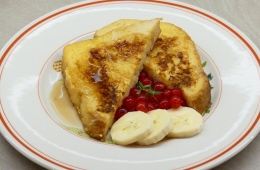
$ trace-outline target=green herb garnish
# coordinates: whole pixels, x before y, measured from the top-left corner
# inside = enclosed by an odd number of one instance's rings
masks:
[[[202,65],[202,67],[205,67],[207,63],[206,60]]]
[[[158,92],[155,88],[153,89],[152,90],[151,84],[147,85],[143,85],[140,81],[137,83],[137,86],[139,89],[137,93],[138,95],[142,93],[141,92],[142,90],[146,91],[146,95],[145,95],[147,98],[148,94],[151,94],[154,98],[154,95],[163,93],[159,91]]]
[[[214,77],[210,74],[212,73],[208,74],[207,76],[209,79],[210,80],[214,79],[212,78]]]
[[[210,110],[209,109],[204,112],[206,113],[210,113]]]

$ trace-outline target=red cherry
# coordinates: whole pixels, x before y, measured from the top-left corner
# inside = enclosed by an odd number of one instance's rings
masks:
[[[131,112],[135,111],[135,107],[131,107],[133,108],[126,108],[127,110],[127,112]]]
[[[145,112],[145,113],[149,111],[148,109],[148,105],[147,102],[141,101],[139,102],[138,102],[136,106],[136,110],[139,111]]]
[[[149,85],[153,83],[153,81],[150,77],[146,76],[146,77],[140,79],[140,82],[144,85]]]
[[[172,96],[180,96],[178,97],[182,98],[183,94],[180,88],[174,87],[176,88],[171,89],[171,92]]]
[[[161,109],[170,109],[171,108],[169,100],[165,99],[161,100],[158,104],[158,107]]]
[[[163,98],[163,94],[161,93],[159,94],[155,94],[154,97],[156,98],[157,102],[161,101]]]
[[[139,95],[138,95],[136,99],[138,103],[139,102],[144,101],[144,102],[148,102],[148,100],[145,96],[145,94],[141,94]]]
[[[155,85],[153,80],[151,84],[151,89],[155,90]]]
[[[145,77],[147,77],[147,73],[146,72],[142,70],[139,75],[139,79],[141,79]]]
[[[125,107],[121,107],[123,106],[119,107],[116,111],[116,113],[114,119],[116,121],[128,112]]]
[[[162,92],[165,88],[166,90],[166,85],[164,83],[160,82],[155,82],[154,86],[157,91],[161,91]]]
[[[157,108],[156,105],[157,104],[152,103],[148,103],[147,106],[148,107],[148,111],[155,110]]]
[[[157,99],[152,95],[150,93],[147,97],[149,103],[157,103]]]
[[[170,89],[166,89],[162,91],[164,92],[162,94],[164,98],[169,98],[173,95],[171,95],[171,90]]]
[[[128,96],[123,100],[123,104],[127,107],[126,108],[130,110],[136,106],[137,100],[132,96]]]
[[[148,102],[153,103],[157,103],[163,99],[163,95],[161,94],[157,94],[153,95],[149,94],[148,97]]]
[[[144,90],[142,90],[141,93],[142,95],[146,95],[147,92]]]
[[[186,107],[188,106],[186,101],[183,99],[182,98],[182,102],[181,106]]]
[[[135,99],[138,95],[137,93],[139,90],[139,88],[135,87],[133,87],[130,91],[129,95],[135,97]]]
[[[170,100],[170,104],[172,108],[176,108],[180,107],[182,103],[182,99],[178,96],[173,96]]]

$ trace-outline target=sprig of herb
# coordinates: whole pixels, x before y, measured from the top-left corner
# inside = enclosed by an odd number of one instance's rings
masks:
[[[137,86],[139,89],[137,93],[138,95],[141,94],[142,90],[145,91],[146,91],[146,98],[148,94],[151,94],[153,96],[157,94],[161,94],[163,92],[158,91],[154,88],[155,89],[152,89],[151,84],[147,85],[143,85],[142,82],[139,81],[137,84]]]

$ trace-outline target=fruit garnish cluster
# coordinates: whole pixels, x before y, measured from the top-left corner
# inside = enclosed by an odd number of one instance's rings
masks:
[[[129,112],[136,111],[148,112],[157,109],[164,109],[177,108],[181,106],[187,106],[186,102],[183,96],[183,94],[180,88],[174,87],[176,88],[167,88],[165,84],[161,82],[154,82],[152,78],[148,76],[147,72],[141,71],[139,77],[139,79],[137,85],[130,90],[129,96],[126,97],[123,101],[123,105],[117,109],[115,116],[115,121],[117,120],[124,115]]]
[[[192,108],[188,107],[182,93],[181,89],[177,88],[167,88],[165,84],[161,82],[155,82],[143,71],[141,71],[137,85],[131,89],[129,95],[123,101],[123,105],[117,109],[115,116],[115,122],[112,127],[110,132],[113,142],[120,145],[127,145],[135,143],[142,145],[149,145],[154,144],[164,139],[165,137],[170,138],[184,138],[193,136],[201,132],[203,127],[203,120],[202,115]]]

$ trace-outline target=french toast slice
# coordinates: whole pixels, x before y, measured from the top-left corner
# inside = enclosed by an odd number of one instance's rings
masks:
[[[62,71],[67,89],[72,103],[77,110],[84,127],[84,130],[93,138],[104,141],[107,134],[113,122],[116,109],[121,106],[123,99],[128,95],[131,88],[137,83],[139,74],[143,67],[144,62],[148,52],[152,49],[157,38],[160,33],[160,26],[159,28],[160,19],[153,19],[126,26],[91,40],[86,40],[64,46],[62,61]]]
[[[156,42],[152,51],[148,55],[144,63],[144,71],[156,81],[160,81],[166,84],[168,88],[178,87],[182,89],[184,96],[188,106],[193,108],[203,115],[207,109],[209,109],[211,105],[211,87],[207,76],[202,67],[200,57],[197,51],[194,43],[190,37],[185,31],[171,23],[161,22],[160,24],[161,32]],[[142,20],[128,19],[121,19],[110,24],[96,31],[94,37],[98,37],[111,31],[112,30],[120,29],[120,27],[134,24],[139,22]]]

